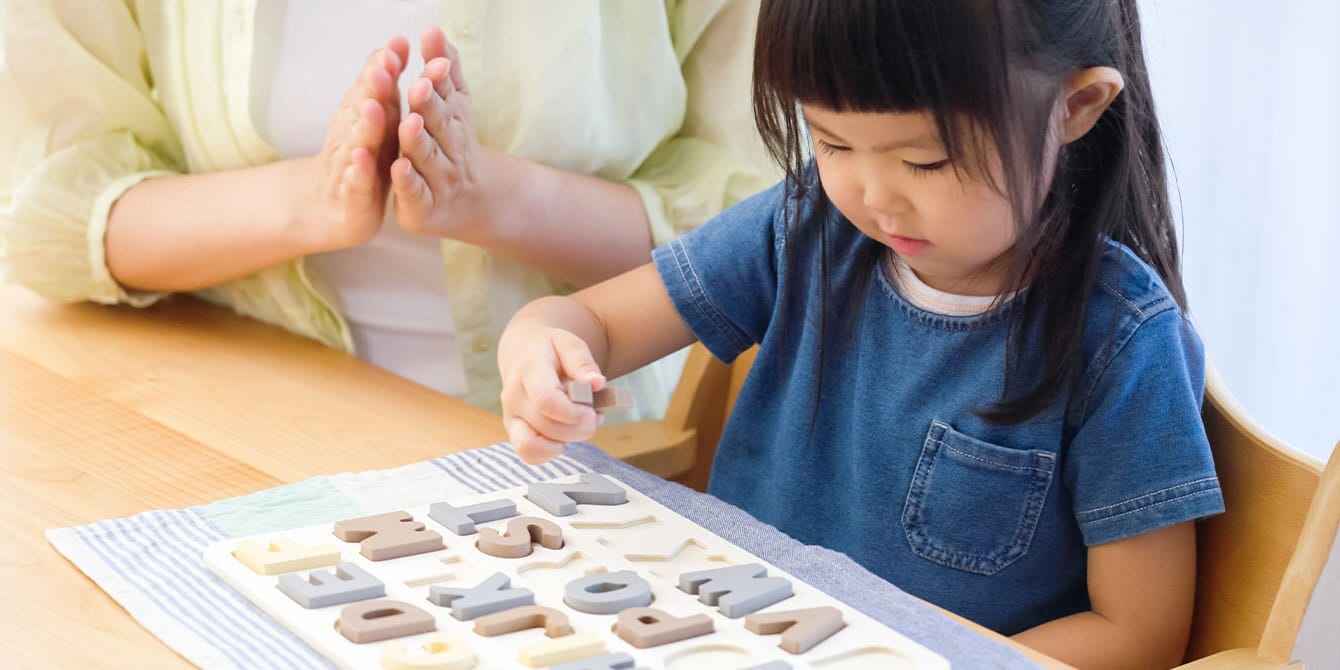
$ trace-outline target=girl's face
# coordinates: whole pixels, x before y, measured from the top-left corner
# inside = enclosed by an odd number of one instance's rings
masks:
[[[970,169],[956,171],[948,162],[932,116],[922,113],[869,113],[837,112],[810,105],[803,105],[821,182],[833,205],[862,232],[899,254],[924,282],[937,289],[963,295],[997,295],[1002,291],[1017,233],[1009,200],[991,184],[1002,183],[999,158],[989,162],[993,174],[985,177]],[[967,165],[977,165],[976,158],[969,155]]]

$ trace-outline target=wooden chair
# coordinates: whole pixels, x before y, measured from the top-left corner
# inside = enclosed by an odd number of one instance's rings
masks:
[[[1291,661],[1304,660],[1309,668],[1340,668],[1340,645],[1336,641],[1340,619],[1340,558],[1330,564],[1327,585],[1321,579],[1340,527],[1340,444],[1325,467],[1281,443],[1249,418],[1213,370],[1207,377],[1206,401],[1203,414],[1225,498],[1226,513],[1202,522],[1198,529],[1197,601],[1185,670],[1300,668]],[[1298,647],[1299,637],[1305,618],[1313,625],[1330,625],[1331,639]]]
[[[669,403],[664,419],[612,425],[600,429],[590,441],[617,458],[665,478],[674,480],[699,490],[706,489],[707,478],[725,418],[735,397],[727,395],[732,376],[740,368],[741,362],[728,366],[716,360],[702,344],[696,342],[690,350],[679,381]]]
[[[1323,616],[1329,606],[1336,639],[1340,636],[1340,593],[1329,602],[1312,599],[1340,524],[1340,456],[1332,456],[1323,478],[1322,464],[1279,441],[1250,419],[1212,368],[1208,371],[1203,415],[1228,511],[1198,524],[1197,598],[1187,657],[1186,669],[1287,667],[1305,616]],[[703,490],[721,430],[757,352],[748,351],[729,367],[715,360],[700,343],[694,345],[664,421],[611,426],[599,432],[593,442],[640,467]],[[1340,592],[1340,556],[1329,574]],[[1332,665],[1308,667],[1340,667],[1340,657]]]

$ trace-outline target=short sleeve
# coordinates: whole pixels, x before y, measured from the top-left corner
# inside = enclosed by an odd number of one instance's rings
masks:
[[[670,296],[680,314],[699,340],[720,360],[730,362],[743,351],[761,340],[771,320],[777,298],[779,256],[783,239],[780,214],[785,195],[783,183],[758,194],[725,211],[710,222],[653,252],[653,259]]]
[[[763,189],[782,175],[768,157],[753,123],[751,94],[752,48],[758,3],[741,0],[712,0],[689,2],[674,1],[666,2],[671,36],[680,65],[685,93],[685,115],[680,130],[652,152],[627,182],[643,200],[654,244],[660,245],[700,225],[728,207]]]
[[[1064,456],[1064,479],[1073,496],[1074,512],[1086,546],[1107,543],[1223,512],[1223,501],[1201,415],[1204,385],[1204,354],[1199,339],[1177,309],[1171,307],[1146,318],[1118,348],[1087,393],[1082,420]]]
[[[161,294],[126,291],[115,282],[106,265],[104,242],[108,216],[115,201],[127,190],[144,179],[179,171],[181,148],[153,94],[141,35],[134,14],[125,2],[74,2],[67,0],[25,0],[0,3],[0,152],[0,281],[23,285],[53,300],[148,304]]]

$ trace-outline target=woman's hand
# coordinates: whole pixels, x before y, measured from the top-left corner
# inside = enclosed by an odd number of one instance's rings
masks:
[[[490,226],[493,218],[489,186],[497,184],[490,167],[497,153],[483,148],[476,139],[472,118],[472,103],[455,47],[449,44],[440,28],[431,28],[423,34],[421,48],[425,61],[422,75],[408,90],[409,113],[399,125],[398,136],[402,156],[392,164],[390,173],[398,221],[407,230],[420,234],[469,240]]]
[[[396,132],[400,119],[399,91],[396,83],[408,57],[408,40],[396,36],[384,47],[371,53],[356,81],[346,94],[337,112],[330,122],[321,152],[306,162],[295,222],[299,235],[305,238],[311,251],[322,251],[355,247],[367,242],[377,233],[384,219],[390,167],[399,150]]]
[[[542,463],[561,454],[565,442],[588,440],[603,420],[592,407],[572,402],[565,391],[565,380],[588,382],[594,390],[600,390],[607,383],[586,342],[569,331],[544,325],[515,328],[509,327],[499,351],[499,363],[503,381],[502,403],[504,423],[511,443],[523,461],[532,464]]]
[[[632,186],[537,163],[479,143],[473,120],[473,106],[458,54],[439,28],[431,28],[422,35],[423,73],[407,90],[409,112],[397,129],[401,155],[391,166],[390,175],[398,223],[411,233],[463,241],[577,286],[588,286],[642,264],[653,246],[649,218],[641,196]]]

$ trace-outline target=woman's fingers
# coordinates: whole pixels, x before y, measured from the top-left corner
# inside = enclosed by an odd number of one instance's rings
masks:
[[[409,94],[410,110],[421,115],[429,134],[441,144],[447,136],[447,130],[451,120],[444,101],[433,88],[431,79],[421,78],[410,87]]]
[[[444,33],[441,28],[436,25],[425,30],[421,35],[421,53],[425,62],[429,61],[435,58],[446,57],[448,44]]]
[[[420,175],[429,183],[441,189],[441,185],[454,182],[451,167],[437,141],[428,131],[425,118],[416,112],[411,112],[399,126],[399,141],[402,153],[405,157],[409,158]]]
[[[390,170],[392,186],[395,196],[397,208],[411,206],[417,208],[426,208],[431,206],[433,200],[431,190],[426,181],[414,166],[410,158],[402,155],[392,163]],[[398,210],[398,217],[403,225],[410,223],[410,217],[400,215]],[[422,232],[414,229],[410,232]]]
[[[362,200],[375,199],[376,171],[375,161],[371,153],[364,147],[359,147],[350,152],[350,163],[345,168],[342,174],[342,196],[347,199],[358,199]]]
[[[383,106],[375,100],[365,99],[362,104],[360,114],[354,128],[353,145],[357,147],[364,147],[375,153],[380,146],[385,134],[387,118]]]
[[[388,69],[395,79],[403,72],[408,60],[410,44],[408,40],[402,36],[395,36],[388,41],[386,48],[387,53],[395,57],[395,69]]]
[[[458,52],[454,46],[447,42],[445,58],[450,62],[450,77],[453,87],[462,94],[468,95],[469,91],[465,79]]]

